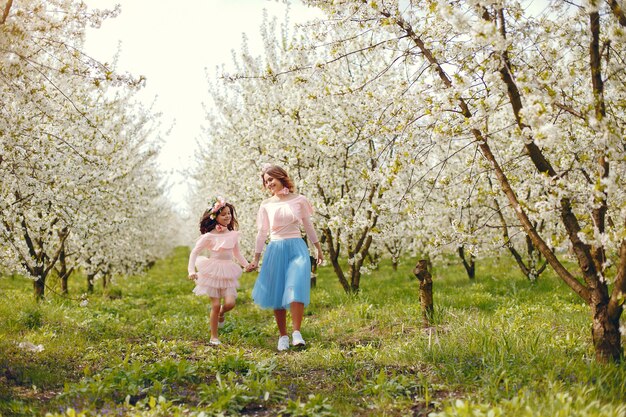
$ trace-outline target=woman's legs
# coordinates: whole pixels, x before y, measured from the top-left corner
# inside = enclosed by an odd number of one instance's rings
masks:
[[[302,321],[304,312],[304,304],[300,302],[292,302],[290,305],[290,309],[292,321],[293,331],[299,331],[301,326]]]
[[[279,330],[280,336],[278,341],[278,345],[277,347],[278,351],[286,351],[289,347],[289,338],[286,331],[286,309],[275,309],[274,313],[277,325]]]
[[[291,314],[293,331],[299,331],[302,323],[304,311],[304,304],[300,302],[292,302],[290,305],[290,310]],[[274,309],[274,314],[279,332],[281,336],[287,335],[286,320],[286,309]]]
[[[302,239],[295,238],[270,242],[266,251],[265,260],[261,268],[253,293],[254,301],[261,305],[265,304],[283,306],[289,305],[293,330],[301,342],[296,344],[304,344],[299,333],[303,318],[305,304],[308,304],[310,297],[310,259],[307,247]],[[280,307],[273,310],[280,336],[278,347],[279,351],[289,347],[289,337],[287,337],[287,309]],[[287,345],[283,346],[286,340]]]
[[[275,309],[274,312],[275,319],[279,330],[280,336],[284,336],[287,335],[286,326],[286,310],[284,309]]]

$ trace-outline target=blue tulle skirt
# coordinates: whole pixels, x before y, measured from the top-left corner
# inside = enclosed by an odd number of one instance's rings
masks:
[[[266,248],[260,271],[252,292],[253,301],[262,308],[271,309],[288,309],[291,302],[300,302],[307,306],[310,301],[310,280],[311,268],[309,251],[303,239],[299,238],[290,238],[292,239],[276,240],[270,241]]]

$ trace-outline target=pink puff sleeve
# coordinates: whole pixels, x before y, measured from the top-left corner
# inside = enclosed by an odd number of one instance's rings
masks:
[[[265,244],[270,228],[269,217],[264,205],[261,205],[258,212],[257,217],[257,225],[258,231],[256,239],[255,249],[255,253],[261,253]]]
[[[233,255],[237,260],[241,266],[245,267],[249,264],[247,260],[245,259],[241,253],[239,245],[238,238],[239,234],[237,234],[237,240],[235,243],[233,250]]]
[[[308,238],[312,244],[318,243],[319,241],[312,223],[310,218],[314,211],[312,206],[310,202],[302,195],[299,202],[301,214],[301,220],[306,233]]]
[[[188,274],[190,275],[195,273],[195,262],[200,252],[204,249],[208,249],[212,246],[212,242],[210,238],[208,233],[200,236],[196,242],[195,246],[192,250],[190,254],[188,265]]]

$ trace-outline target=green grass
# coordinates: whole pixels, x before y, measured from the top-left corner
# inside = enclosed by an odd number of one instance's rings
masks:
[[[354,416],[626,416],[626,364],[601,365],[594,362],[590,336],[590,319],[587,307],[553,275],[545,272],[536,284],[526,281],[507,258],[479,261],[476,281],[470,281],[455,260],[436,265],[433,272],[435,309],[433,328],[422,329],[417,281],[410,274],[414,260],[406,260],[396,272],[385,262],[362,282],[359,295],[345,295],[330,267],[321,267],[301,332],[309,344],[305,350],[276,353],[277,332],[271,312],[257,309],[250,296],[256,274],[244,274],[237,304],[220,333],[223,345],[215,349],[208,344],[207,300],[191,294],[193,283],[186,279],[187,248],[178,248],[170,258],[160,261],[144,275],[117,278],[105,295],[98,287],[81,307],[84,277],[76,276],[70,280],[70,299],[50,293],[42,303],[33,302],[31,282],[18,276],[0,278],[0,414],[5,416],[60,415],[207,416],[217,415]],[[39,353],[19,346],[26,342],[45,349]]]

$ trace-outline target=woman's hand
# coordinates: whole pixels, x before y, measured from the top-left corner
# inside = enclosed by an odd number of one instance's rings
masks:
[[[252,271],[257,269],[260,261],[261,253],[255,253],[254,258],[251,263],[247,264],[249,265],[245,267],[245,271],[248,272]]]
[[[317,254],[316,259],[316,261],[317,265],[321,265],[323,263],[324,259],[322,250],[321,246],[319,242],[317,242],[313,245],[315,245]]]

